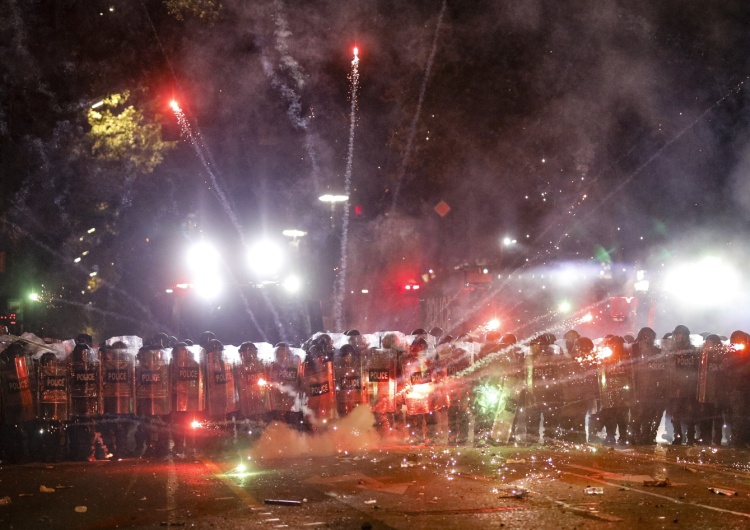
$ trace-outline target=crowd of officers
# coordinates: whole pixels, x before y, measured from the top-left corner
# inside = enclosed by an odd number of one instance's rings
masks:
[[[571,329],[559,340],[551,333],[540,333],[520,343],[514,335],[495,332],[454,337],[437,328],[363,335],[355,329],[340,333],[317,333],[298,348],[289,345],[245,342],[238,347],[225,346],[210,332],[202,333],[196,345],[161,333],[147,341],[132,336],[111,338],[95,348],[88,334],[63,342],[45,342],[35,337],[0,336],[0,459],[5,460],[105,459],[194,450],[201,431],[209,426],[221,441],[234,443],[275,420],[296,428],[316,432],[352,413],[356,407],[368,407],[382,436],[409,443],[494,444],[556,440],[560,442],[654,445],[664,413],[672,424],[671,444],[707,444],[746,447],[750,441],[750,424],[746,412],[750,403],[750,335],[737,330],[728,338],[710,334],[693,335],[681,324],[661,339],[647,326],[633,336],[607,336],[594,341]]]

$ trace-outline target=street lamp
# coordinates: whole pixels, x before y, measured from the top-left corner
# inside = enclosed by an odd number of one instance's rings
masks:
[[[282,231],[282,235],[292,238],[291,245],[298,249],[299,246],[299,239],[307,235],[307,232],[297,229],[287,229]]]
[[[319,200],[323,202],[330,203],[330,208],[331,212],[330,214],[331,228],[335,227],[334,226],[334,209],[336,204],[341,202],[345,202],[349,200],[349,196],[341,194],[327,194],[319,196]]]

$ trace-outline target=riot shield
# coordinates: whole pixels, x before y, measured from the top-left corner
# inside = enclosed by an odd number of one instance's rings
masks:
[[[303,374],[302,367],[298,357],[294,356],[289,352],[279,356],[279,348],[276,348],[277,352],[276,357],[269,370],[269,396],[270,410],[275,413],[285,413],[290,412],[295,409],[297,404],[300,385],[300,379]]]
[[[404,394],[404,401],[408,415],[428,414],[430,411],[430,401],[431,395],[434,390],[434,386],[432,382],[432,366],[428,359],[424,356],[405,355],[402,364],[402,375],[406,383]]]
[[[499,376],[497,406],[490,432],[491,439],[498,443],[505,444],[509,442],[513,432],[513,428],[517,413],[521,404],[524,381],[520,356],[515,346],[504,348],[503,354],[495,361],[495,372]]]
[[[255,418],[264,416],[270,409],[269,398],[269,385],[268,366],[264,362],[257,358],[244,360],[238,368],[238,383],[240,403],[240,413],[246,418]]]
[[[307,400],[307,407],[314,416],[313,422],[326,422],[338,417],[337,411],[336,388],[334,382],[333,362],[325,356],[312,353],[314,346],[309,353],[305,363],[303,390]]]
[[[70,374],[70,417],[91,417],[101,413],[101,367],[99,361],[87,347],[79,350],[77,346],[72,355],[72,361],[69,366]],[[76,355],[80,350],[80,356]]]
[[[150,347],[144,347],[139,351],[135,370],[136,376],[136,414],[140,416],[157,416],[168,415],[171,409],[170,404],[168,351]]]
[[[6,424],[12,424],[33,420],[35,413],[34,400],[29,379],[28,360],[24,352],[23,345],[19,343],[13,343],[0,353],[0,376],[3,419]]]
[[[340,416],[345,416],[358,406],[365,403],[367,398],[363,386],[362,359],[360,355],[354,351],[351,346],[345,344],[340,351],[337,360],[335,371],[336,394],[338,403],[338,412]]]
[[[39,418],[48,421],[68,421],[68,408],[69,374],[67,361],[58,359],[54,353],[47,353],[40,358],[38,392]]]
[[[234,374],[234,365],[223,359],[223,355],[219,352],[209,352],[208,357],[208,380],[207,397],[208,405],[207,407],[209,415],[213,417],[226,417],[226,415],[238,411],[238,402]]]
[[[599,368],[598,375],[599,391],[602,408],[628,407],[632,404],[634,391],[634,381],[632,368],[632,364],[628,359],[624,359],[617,361],[605,358]]]
[[[135,410],[135,352],[128,351],[124,344],[109,347],[103,349],[102,370],[102,380],[103,410],[105,414],[114,414],[118,415],[133,414]]]
[[[393,413],[396,409],[396,387],[397,383],[396,366],[396,349],[372,349],[366,359],[364,371],[365,376],[364,385],[369,404],[374,412],[381,413]]]
[[[196,356],[184,343],[178,343],[173,350],[171,370],[172,386],[172,406],[174,412],[203,412],[205,405],[205,396],[204,375]]]

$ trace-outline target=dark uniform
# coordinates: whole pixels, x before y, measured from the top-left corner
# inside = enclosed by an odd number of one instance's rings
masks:
[[[695,444],[695,439],[697,407],[696,394],[698,379],[698,365],[700,356],[698,351],[690,342],[688,327],[679,324],[673,332],[669,350],[667,354],[672,377],[672,382],[670,386],[669,406],[674,434],[672,445],[679,445],[683,444],[683,424],[686,428],[685,433],[687,444]]]
[[[614,336],[609,339],[604,347],[609,349],[611,355],[603,355],[599,368],[599,386],[601,406],[600,417],[606,431],[606,443],[615,444],[615,432],[619,429],[618,445],[624,445],[628,443],[628,432],[629,412],[633,399],[633,376],[631,359],[624,345],[624,339],[618,336]]]
[[[525,358],[525,369],[526,389],[525,393],[526,427],[527,436],[532,441],[538,441],[540,422],[543,416],[543,435],[544,439],[559,437],[559,414],[561,403],[560,375],[561,363],[561,356],[555,355],[550,337],[546,334],[542,334],[531,340],[529,353]]]
[[[631,410],[631,435],[633,444],[650,445],[655,444],[657,432],[667,405],[668,387],[670,380],[667,369],[667,359],[660,348],[655,345],[656,334],[651,328],[645,327],[640,330],[632,347],[632,354],[635,383],[635,394],[633,406]]]
[[[596,399],[598,395],[597,376],[597,363],[592,340],[586,337],[581,337],[576,339],[572,352],[563,356],[564,361],[562,367],[562,395],[563,405],[561,411],[561,426],[563,440],[576,443],[586,443],[586,416],[596,405]]]
[[[719,387],[724,384],[726,351],[719,337],[715,333],[706,337],[702,348],[699,369],[697,393],[699,437],[697,441],[702,445],[714,444],[721,445],[723,426],[723,414],[719,401]]]
[[[736,448],[747,448],[750,444],[750,418],[747,411],[750,406],[750,398],[748,388],[748,382],[750,382],[750,335],[741,331],[734,331],[730,337],[730,347],[727,353],[725,379],[720,389],[719,398],[721,405],[725,412],[730,434],[729,439],[729,445]]]

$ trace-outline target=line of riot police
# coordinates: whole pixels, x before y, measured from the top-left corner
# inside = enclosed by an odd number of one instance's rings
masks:
[[[0,455],[3,460],[44,459],[83,459],[183,453],[208,442],[223,447],[260,434],[269,421],[281,421],[299,429],[315,431],[351,413],[357,406],[369,406],[381,435],[409,443],[502,444],[517,441],[560,440],[579,443],[601,441],[612,444],[653,444],[665,410],[673,425],[672,443],[721,443],[724,436],[732,446],[745,447],[750,439],[748,422],[750,335],[737,331],[727,340],[715,335],[691,336],[683,325],[659,341],[651,328],[642,328],[636,337],[609,336],[593,341],[571,330],[560,341],[546,332],[519,344],[514,335],[489,332],[480,340],[467,335],[454,338],[437,328],[430,331],[382,332],[364,336],[354,329],[343,333],[317,333],[297,349],[286,344],[248,343],[226,347],[209,332],[202,333],[197,345],[159,334],[144,345],[140,337],[114,337],[95,350],[89,336],[49,345],[36,338],[1,337],[0,358]]]

